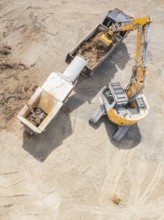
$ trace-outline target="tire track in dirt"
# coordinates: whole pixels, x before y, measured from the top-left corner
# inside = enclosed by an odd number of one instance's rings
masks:
[[[143,163],[138,163],[138,162],[134,164],[136,165],[137,163],[138,168],[136,173],[135,174],[135,175],[139,176],[143,174],[142,178],[137,178],[137,183],[136,180],[133,184],[133,188],[131,188],[130,199],[131,197],[131,203],[137,199],[138,200],[129,207],[124,210],[125,211],[121,210],[122,211],[117,210],[117,214],[116,216],[121,218],[125,217],[126,219],[130,216],[133,216],[134,213],[140,213],[141,209],[140,209],[142,205],[143,207],[146,200],[147,200],[157,186],[162,176],[163,172],[163,168],[159,164],[156,170],[155,174],[153,178],[146,189],[141,197],[140,198],[141,187],[143,183],[144,179],[144,176],[147,175],[149,168],[146,163],[144,169],[142,166]],[[126,157],[122,155],[124,154],[117,154],[117,156],[113,158],[115,161],[119,161],[119,163],[114,163],[114,165],[116,165],[114,169],[112,169],[112,173],[109,174],[110,176],[108,180],[109,184],[106,184],[102,187],[104,187],[104,192],[107,191],[106,188],[111,188],[113,192],[114,191],[116,190],[117,186],[117,184],[113,186],[113,185],[110,186],[111,179],[112,179],[115,172],[116,172],[118,176],[117,175],[116,182],[118,183],[120,178],[122,174],[120,168],[124,161],[121,157]],[[126,158],[128,161],[128,170],[133,168],[130,166],[133,154],[131,153],[130,157]],[[154,203],[154,211],[157,216],[158,213],[158,208],[156,208]],[[111,169],[109,167],[112,167],[112,164],[106,169],[109,170]],[[101,220],[103,216],[99,216],[99,220]],[[129,179],[133,178],[131,177],[133,176],[129,175]],[[163,205],[162,207],[159,207],[159,209],[163,209]],[[113,212],[114,210],[113,209],[110,211],[114,214]],[[148,210],[145,206],[145,213],[147,209]],[[138,189],[137,191],[135,190]]]
[[[163,199],[159,199],[161,200],[157,200],[155,201],[156,203],[156,207],[154,204],[154,200],[152,203],[149,203],[142,206],[142,209],[139,209],[138,212],[135,213],[135,214],[137,213],[140,218],[142,217],[143,219],[145,216],[145,219],[147,215],[148,216],[152,218],[154,217],[155,219],[155,216],[157,220],[160,216],[161,215],[159,214],[164,212],[164,208]]]
[[[142,161],[139,161],[139,159],[136,160],[138,161],[134,164],[135,161],[128,161],[127,171],[128,179],[130,179],[131,181],[131,185],[129,191],[130,189],[130,196],[128,200],[129,204],[133,204],[136,200],[139,194],[140,194],[142,183],[143,185],[144,177],[147,173],[146,173],[148,169],[147,168],[147,164]],[[141,175],[141,171],[143,175],[142,178],[136,178],[137,177]],[[135,180],[134,182],[133,180],[135,177]],[[130,171],[133,170],[133,173]],[[134,176],[131,175],[134,174]],[[134,171],[133,169],[134,166]]]
[[[113,217],[112,216],[113,213],[115,217],[116,215],[117,217],[119,210],[117,208],[107,207],[91,206],[78,204],[74,205],[75,204],[70,204],[69,211],[80,212],[87,212],[91,214],[97,214],[98,216],[98,220],[103,219],[104,215],[105,216]],[[121,212],[120,215],[121,217]],[[112,211],[112,214],[111,213]]]
[[[116,180],[118,181],[116,181],[117,183],[120,178],[122,174],[122,169],[120,165],[125,160],[124,153],[125,152],[119,152],[115,154],[117,155],[115,156],[114,156],[111,162],[107,167],[106,169],[107,173],[106,177],[105,178],[104,182],[102,186],[101,192],[103,193],[106,192],[106,188],[109,188],[110,190],[110,184],[116,175],[117,175]],[[116,185],[114,186],[112,185],[113,192],[115,190],[116,186]],[[108,170],[111,170],[111,172],[108,172]]]
[[[152,180],[146,189],[143,194],[140,198],[139,200],[138,200],[124,212],[122,217],[125,216],[123,217],[128,217],[130,213],[132,215],[134,213],[136,214],[141,212],[141,207],[144,207],[144,204],[145,202],[149,197],[153,191],[156,187],[159,182],[160,178],[161,177],[163,172],[163,168],[159,165],[156,170],[155,174]],[[156,202],[154,200],[154,207],[156,206]],[[145,209],[142,209],[146,211],[146,206]]]
[[[121,178],[123,171],[123,165],[126,161],[127,159],[124,155],[128,152],[120,151],[118,152],[117,152],[115,157],[113,157],[112,162],[106,167],[106,171],[112,170],[111,171],[113,172],[108,172],[106,176],[102,187],[100,191],[101,192],[100,195],[101,195],[100,200],[100,206],[93,206],[89,205],[79,204],[73,205],[75,204],[69,204],[69,211],[80,212],[87,212],[91,214],[97,214],[98,216],[98,220],[104,219],[103,218],[104,216],[113,217],[120,216],[120,219],[124,211],[117,206],[111,206],[105,205],[103,204],[104,200],[104,194],[106,199],[107,192],[111,191],[112,188],[112,192],[115,192],[116,189],[119,184],[119,179]],[[115,177],[116,179],[116,184],[114,185],[113,186],[112,181]],[[132,155],[130,152],[129,156],[129,160],[132,156]]]
[[[117,188],[120,184],[120,180],[122,176],[123,174],[124,176],[124,165],[128,159],[128,161],[131,161],[133,156],[132,152],[120,151],[116,153],[115,158],[114,156],[110,165],[108,165],[107,169],[106,169],[108,172],[105,178],[101,191],[101,195],[104,194],[105,196],[105,198],[109,191],[109,198],[113,193],[117,193]],[[110,218],[113,214],[113,217],[120,216],[120,219],[124,212],[124,210],[123,209],[119,209],[119,205],[118,207],[113,206],[109,207],[108,205],[110,204],[104,204],[104,198],[106,201],[106,197],[105,199],[104,196],[100,198],[100,202],[102,211],[103,214],[104,210],[104,206],[106,206],[105,208],[109,211],[107,212],[112,214],[110,214]],[[97,219],[99,220],[103,219],[103,215],[102,215]],[[113,179],[115,180],[115,184],[113,184]],[[120,195],[120,197],[123,196],[125,195]],[[110,172],[109,172],[110,169],[112,171]],[[128,157],[127,155],[128,153]]]
[[[163,167],[160,165],[159,164],[156,170],[155,174],[153,178],[142,195],[139,200],[135,203],[135,208],[136,206],[138,207],[142,206],[146,199],[148,199],[148,195],[149,197],[153,191],[156,187],[159,182],[160,178],[162,177],[163,171]]]

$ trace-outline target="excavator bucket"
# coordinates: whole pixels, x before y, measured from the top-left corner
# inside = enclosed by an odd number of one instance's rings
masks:
[[[110,43],[111,45],[113,41],[112,40],[111,34],[110,36],[109,33],[104,33],[106,34],[102,34],[102,36],[100,38],[100,42],[106,47],[110,46]]]

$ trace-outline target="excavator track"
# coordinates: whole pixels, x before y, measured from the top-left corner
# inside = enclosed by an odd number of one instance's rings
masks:
[[[95,124],[99,121],[100,118],[104,115],[106,111],[105,110],[104,105],[100,105],[93,114],[89,120],[90,123],[94,125]]]
[[[116,132],[113,136],[113,139],[118,142],[124,137],[128,130],[130,126],[119,126],[117,131]]]

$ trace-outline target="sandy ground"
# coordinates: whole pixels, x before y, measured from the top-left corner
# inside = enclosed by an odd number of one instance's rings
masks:
[[[0,0],[0,59],[0,118],[1,122],[0,143],[0,219],[18,219],[25,220],[29,219],[78,220],[101,220],[118,219],[149,220],[164,219],[164,125],[163,121],[164,107],[163,101],[164,97],[164,76],[163,72],[164,66],[163,56],[164,52],[163,38],[164,34],[164,0],[129,1],[117,0],[106,1],[92,0],[88,1],[64,0],[34,0],[22,1]],[[45,133],[28,138],[16,116],[17,112],[34,91],[37,85],[41,85],[51,72],[55,70],[63,71],[66,66],[64,62],[67,52],[96,25],[101,22],[108,10],[117,7],[134,17],[150,14],[154,18],[151,26],[149,56],[149,73],[145,90],[146,96],[150,106],[150,114],[136,126],[132,127],[126,136],[119,144],[112,141],[112,135],[116,129],[106,118],[102,119],[95,129],[88,124],[90,116],[99,103],[99,90],[111,80],[120,81],[126,86],[130,77],[135,55],[135,33],[131,33],[115,53],[95,73],[92,77],[88,79],[81,77],[74,91],[67,104],[66,111],[61,111],[56,119],[52,121]],[[7,52],[3,53],[6,46],[12,48]],[[118,205],[114,203],[115,198],[119,199]]]

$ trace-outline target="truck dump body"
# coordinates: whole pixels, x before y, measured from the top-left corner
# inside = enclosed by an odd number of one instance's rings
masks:
[[[115,9],[111,11],[109,11],[109,12],[102,23],[98,25],[80,41],[67,55],[66,59],[66,63],[70,64],[77,54],[78,55],[82,56],[84,59],[88,60],[88,64],[81,72],[83,75],[88,77],[92,75],[94,72],[102,63],[112,52],[128,34],[129,33],[128,31],[124,32],[119,32],[117,35],[117,40],[112,43],[108,48],[103,48],[97,43],[97,39],[99,38],[101,34],[107,32],[108,29],[113,23],[118,22],[122,22],[127,20],[131,18],[131,17],[120,10],[119,9]]]
[[[48,125],[57,114],[58,113],[68,97],[75,85],[77,79],[82,69],[87,65],[87,61],[82,58],[78,56],[76,56],[76,57],[73,61],[66,69],[63,74],[62,74],[58,72],[52,72],[42,86],[37,89],[36,91],[19,113],[18,116],[19,119],[25,127],[28,132],[32,134],[37,133],[41,133],[45,130]],[[37,112],[35,110],[36,108]]]

